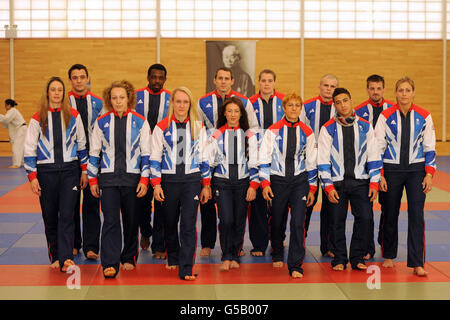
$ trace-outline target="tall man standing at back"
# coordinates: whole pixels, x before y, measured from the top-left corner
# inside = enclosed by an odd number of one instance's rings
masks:
[[[260,72],[258,79],[259,83],[259,92],[251,97],[250,100],[254,108],[260,130],[258,140],[262,139],[263,132],[269,127],[283,118],[284,114],[282,103],[285,94],[279,92],[275,90],[276,80],[276,75],[273,70],[265,69]],[[251,202],[251,213],[249,217],[249,236],[253,246],[251,251],[251,255],[256,256],[263,256],[267,248],[269,240],[269,227],[268,220],[269,214],[267,202],[262,195],[262,189],[257,189],[257,195],[255,200]]]
[[[338,84],[338,80],[336,76],[332,74],[326,74],[320,79],[319,90],[319,95],[315,97],[305,101],[300,116],[300,120],[309,126],[313,130],[316,140],[318,140],[320,129],[328,120],[334,116],[335,110],[333,103],[333,93]],[[320,250],[323,256],[335,257],[331,250],[330,235],[331,226],[327,208],[328,200],[322,191],[322,203],[320,213]],[[308,229],[313,208],[317,201],[319,188],[317,188],[313,205],[307,208],[305,226],[306,233]]]
[[[366,120],[371,123],[373,129],[375,128],[378,118],[382,111],[394,105],[394,103],[384,99],[385,85],[384,77],[374,74],[368,77],[366,81],[366,89],[369,99],[358,105],[355,109],[356,115]],[[373,257],[375,253],[374,232],[374,228],[373,207],[371,213],[369,229],[369,239],[367,252],[363,259],[367,260]],[[379,202],[381,206],[381,210],[383,211],[383,193],[379,192]],[[382,224],[380,223],[380,229]]]
[[[147,119],[152,132],[158,122],[167,117],[171,93],[163,88],[167,78],[167,69],[161,64],[154,64],[148,68],[147,76],[148,84],[145,88],[136,91],[137,97],[136,111]],[[163,234],[163,218],[161,215],[160,201],[154,201],[154,213],[153,230],[151,224],[151,205],[153,192],[148,192],[146,195],[138,200],[140,213],[140,226],[141,238],[140,245],[142,249],[147,250],[150,245],[150,235],[152,239],[151,249],[156,259],[165,259],[165,248]]]
[[[237,92],[232,90],[232,86],[234,81],[232,70],[223,66],[215,72],[214,82],[216,89],[199,99],[198,104],[198,111],[208,131],[208,134],[211,135],[215,128],[218,117],[218,111],[226,99],[233,96],[238,97],[243,103],[247,112],[249,124],[250,128],[258,128],[258,122],[252,105],[248,98]],[[209,256],[215,245],[217,234],[217,217],[215,204],[213,198],[203,205],[200,204],[202,229],[201,232],[201,243],[202,249],[200,252],[200,256]]]
[[[91,93],[88,86],[90,79],[87,68],[83,65],[79,64],[74,64],[68,71],[69,81],[73,89],[68,93],[70,106],[78,111],[82,119],[86,137],[86,148],[89,153],[89,138],[91,134],[96,120],[102,113],[103,104],[102,99]],[[101,224],[99,206],[99,199],[92,196],[89,188],[83,189],[82,217],[83,229],[83,236],[81,239],[80,220],[80,197],[77,198],[77,202],[74,214],[75,227],[74,254],[77,254],[82,245],[85,256],[89,259],[98,259],[100,234]]]

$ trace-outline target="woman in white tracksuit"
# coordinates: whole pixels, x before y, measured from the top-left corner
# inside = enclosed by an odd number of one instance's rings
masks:
[[[9,130],[10,141],[12,145],[12,165],[8,168],[19,168],[23,166],[24,144],[27,128],[27,124],[20,112],[16,109],[17,103],[11,99],[7,99],[5,102],[6,115],[0,114],[0,121],[3,127]]]

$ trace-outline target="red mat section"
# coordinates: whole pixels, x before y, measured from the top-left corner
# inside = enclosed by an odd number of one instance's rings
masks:
[[[32,193],[31,188],[28,182],[20,186],[7,193],[0,198],[0,213],[40,213],[41,211],[39,200],[38,196]]]
[[[332,271],[330,263],[304,263],[304,279],[292,279],[288,274],[286,265],[280,269],[274,269],[271,264],[242,264],[240,269],[236,269],[225,272],[219,271],[219,265],[198,264],[194,268],[194,273],[198,273],[197,281],[184,281],[178,278],[178,271],[167,271],[163,265],[138,265],[135,271],[121,271],[116,279],[103,279],[100,265],[80,265],[81,286],[92,285],[195,285],[234,284],[276,284],[299,283],[365,283],[371,274],[361,271],[352,270],[348,268],[341,272]],[[0,266],[0,286],[65,286],[71,275],[63,273],[48,266],[29,266],[20,265],[16,266]],[[381,283],[418,282],[450,282],[450,262],[434,262],[425,264],[425,269],[429,272],[429,276],[421,278],[413,275],[411,268],[407,268],[405,263],[394,263],[395,267],[391,269],[382,268],[380,263],[373,263],[381,268]]]
[[[433,184],[434,186],[447,192],[450,192],[450,174],[442,171],[436,171],[436,172],[433,178]]]

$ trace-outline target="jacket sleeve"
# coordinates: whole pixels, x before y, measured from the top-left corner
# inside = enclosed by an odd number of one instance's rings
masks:
[[[89,181],[89,185],[94,185],[98,184],[98,173],[100,165],[100,154],[102,147],[102,139],[103,133],[99,127],[98,120],[95,120],[94,127],[91,136],[89,154],[89,159],[87,167]]]
[[[37,178],[37,166],[36,168],[37,160],[37,151],[38,141],[41,133],[41,129],[40,122],[32,118],[27,129],[24,146],[24,167],[27,173],[29,181],[31,181]]]
[[[369,172],[370,182],[370,188],[377,190],[379,189],[380,174],[381,166],[382,168],[381,156],[377,149],[377,142],[375,138],[374,131],[370,124],[369,129],[367,136],[367,146],[368,158],[367,167]]]
[[[273,146],[275,135],[271,130],[266,130],[262,139],[258,155],[258,162],[259,176],[261,183],[261,188],[263,189],[268,186],[270,186],[270,173],[272,158]]]
[[[250,129],[255,129],[259,128],[259,124],[257,119],[255,111],[252,104],[249,99],[247,99],[247,103],[245,107],[245,108],[247,112],[248,120]]]
[[[154,130],[151,136],[150,151],[150,182],[153,187],[161,183],[161,172],[162,160],[164,148],[163,143],[164,141],[163,132],[159,126],[155,126]]]
[[[308,180],[310,187],[310,192],[315,193],[317,189],[317,180],[318,174],[317,163],[317,159],[318,153],[317,146],[313,131],[307,138],[305,166],[308,174]]]
[[[335,189],[333,182],[331,178],[331,150],[332,146],[333,138],[329,133],[326,127],[324,125],[320,130],[318,141],[318,173],[323,189],[327,193]]]
[[[250,187],[256,190],[259,187],[260,183],[258,165],[258,134],[251,130],[248,130],[247,136],[248,142],[248,164],[250,179]]]
[[[303,104],[299,118],[300,118],[300,121],[309,126],[309,120],[306,116],[305,106]]]
[[[435,147],[436,143],[436,139],[434,126],[431,114],[429,114],[425,121],[425,126],[423,140],[423,148],[425,159],[425,169],[426,173],[434,174],[436,170],[436,152]]]
[[[377,121],[377,123],[374,130],[374,135],[376,143],[376,149],[380,158],[380,175],[382,176],[384,175],[383,166],[383,159],[387,145],[386,136],[386,119],[382,112]]]
[[[205,126],[202,126],[200,131],[199,134],[199,157],[201,176],[202,178],[201,183],[203,186],[207,185],[211,185],[211,172],[209,162],[205,154],[207,154],[208,144],[208,137],[207,135]]]
[[[141,177],[140,182],[148,186],[150,174],[150,165],[149,161],[150,155],[150,148],[151,130],[148,122],[145,120],[140,132],[140,139],[141,161]]]
[[[86,171],[87,169],[88,156],[88,152],[86,148],[86,137],[82,120],[80,115],[79,113],[76,117],[76,128],[77,150],[77,156],[79,160],[81,169],[82,171]]]

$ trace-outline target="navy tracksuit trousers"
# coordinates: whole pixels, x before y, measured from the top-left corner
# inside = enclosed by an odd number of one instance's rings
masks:
[[[306,173],[305,172],[291,181],[285,183],[281,183],[272,179],[271,188],[274,195],[272,202],[270,225],[271,229],[272,257],[273,262],[279,262],[284,260],[284,254],[283,241],[284,237],[283,226],[285,223],[285,217],[286,207],[289,206],[291,215],[290,224],[290,236],[287,262],[290,275],[294,270],[303,273],[302,265],[305,255],[305,223],[306,201],[309,190],[309,186]]]
[[[332,251],[331,246],[330,234],[331,232],[331,219],[330,214],[328,209],[329,203],[328,199],[325,193],[322,188],[322,200],[320,212],[320,250],[323,256],[329,251]],[[313,204],[309,207],[306,208],[306,216],[305,225],[306,235],[307,237],[307,232],[309,228],[310,221],[314,206],[317,202],[319,194],[319,187],[315,193],[315,198]]]
[[[425,176],[425,171],[395,172],[385,171],[385,177],[388,187],[388,191],[383,194],[384,209],[382,213],[383,217],[381,220],[383,225],[380,237],[382,249],[382,257],[388,259],[393,259],[397,257],[398,241],[398,219],[400,211],[401,200],[404,187],[406,190],[408,209],[407,264],[408,267],[423,267],[425,260],[425,232],[424,207],[426,196],[422,189],[422,182]]]
[[[153,225],[152,227],[151,220],[152,202],[153,194],[151,189],[143,198],[138,198],[138,202],[140,219],[139,226],[141,235],[145,237],[152,237],[151,248],[152,252],[165,252],[164,240],[163,233],[163,217],[161,213],[161,207],[159,201],[154,201],[153,206],[154,211],[153,216]]]
[[[74,248],[78,249],[82,246],[85,256],[89,250],[99,254],[99,245],[101,225],[100,212],[99,208],[100,204],[99,199],[95,198],[90,191],[89,185],[81,191],[77,197],[77,201],[75,207],[74,219],[75,223],[75,235]],[[82,206],[82,216],[80,220],[80,212],[81,192],[83,197]],[[82,239],[80,227],[81,222],[82,220]]]
[[[335,187],[340,199],[337,204],[329,202],[328,207],[331,219],[331,242],[332,252],[336,255],[331,263],[333,267],[341,263],[345,267],[350,259],[351,268],[356,268],[357,263],[365,263],[363,258],[367,251],[369,236],[368,229],[369,231],[371,212],[371,202],[368,196],[369,190],[369,183],[363,183],[354,179],[349,179],[339,183],[335,183]],[[349,257],[348,258],[345,231],[349,201],[351,206],[351,211],[354,217],[353,229],[350,247]]]
[[[249,237],[251,242],[253,246],[252,252],[257,251],[263,252],[263,255],[268,247],[269,237],[269,215],[270,213],[267,202],[262,195],[262,189],[258,188],[256,192],[256,196],[255,200],[250,203],[250,207],[249,226]]]
[[[37,172],[37,178],[41,187],[40,203],[43,217],[50,261],[52,263],[59,259],[61,267],[67,259],[73,259],[74,223],[73,218],[80,180],[78,171],[64,170],[65,171],[45,172]]]
[[[240,263],[239,254],[244,241],[245,228],[248,205],[246,198],[247,191],[249,186],[248,183],[232,186],[216,185],[213,192],[218,206],[219,224],[219,237],[222,250],[222,261],[229,260],[233,260]]]
[[[101,263],[104,269],[111,267],[116,268],[116,275],[118,274],[120,263],[128,263],[136,265],[139,253],[138,246],[138,238],[139,216],[137,205],[136,187],[116,186],[118,187],[103,187],[101,190],[101,203],[104,220],[101,232]],[[122,233],[123,235],[123,249],[122,246]],[[121,212],[122,214],[122,227],[121,224]]]
[[[207,248],[214,249],[217,237],[217,220],[216,203],[214,199],[210,199],[207,203],[200,205],[201,219],[201,244],[202,248]]]
[[[169,266],[179,265],[179,277],[183,279],[186,276],[191,276],[193,267],[195,262],[195,255],[197,236],[196,223],[201,187],[200,181],[181,182],[164,182],[164,177],[161,186],[164,193],[165,199],[161,204],[161,208],[164,219],[164,236],[167,253],[167,261]],[[179,232],[178,238],[178,223],[180,223]]]

